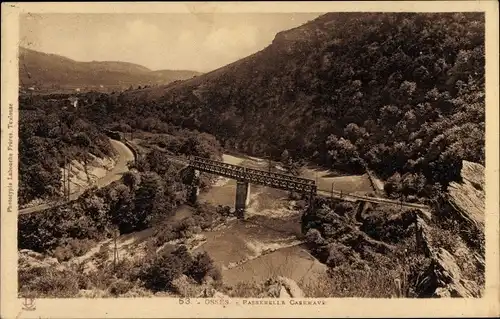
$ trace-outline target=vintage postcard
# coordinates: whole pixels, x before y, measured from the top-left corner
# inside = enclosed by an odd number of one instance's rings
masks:
[[[1,264],[1,318],[389,317],[499,316],[499,216],[498,1],[424,1],[308,2],[196,2],[2,3]]]

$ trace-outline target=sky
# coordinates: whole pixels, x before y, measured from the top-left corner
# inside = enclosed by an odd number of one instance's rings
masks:
[[[217,13],[187,14],[183,13],[139,14],[75,14],[54,13],[50,14],[26,14],[20,17],[20,45],[34,50],[62,55],[77,61],[121,61],[139,64],[153,70],[168,69],[208,72],[261,50],[271,43],[278,32],[299,26],[318,17],[322,13]]]

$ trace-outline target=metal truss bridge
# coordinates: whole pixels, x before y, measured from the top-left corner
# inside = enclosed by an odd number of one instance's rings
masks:
[[[204,172],[218,175],[248,183],[262,185],[274,188],[302,193],[313,194],[315,195],[317,191],[317,187],[315,181],[309,179],[301,178],[289,175],[248,168],[240,166],[225,163],[204,158],[196,157],[192,157],[189,161],[189,166],[196,170]]]

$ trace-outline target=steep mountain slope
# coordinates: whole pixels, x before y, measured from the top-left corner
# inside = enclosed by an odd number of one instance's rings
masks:
[[[145,67],[140,65],[125,62],[105,61],[80,62],[61,56],[53,54],[48,54],[20,47],[20,74],[21,84],[28,86],[34,86],[43,88],[52,87],[70,87],[74,86],[91,87],[109,86],[127,88],[131,85],[136,86],[166,84],[174,81],[188,79],[201,73],[182,70],[166,70],[152,71]]]
[[[421,194],[424,184],[447,183],[460,177],[461,160],[484,163],[484,15],[480,13],[329,13],[295,29],[278,33],[271,45],[253,55],[214,71],[181,83],[126,93],[131,105],[150,105],[149,114],[184,126],[209,132],[223,140],[226,146],[258,155],[269,154],[277,157],[287,148],[293,157],[306,157],[328,166],[361,171],[367,165],[385,178],[393,176],[394,193]]]

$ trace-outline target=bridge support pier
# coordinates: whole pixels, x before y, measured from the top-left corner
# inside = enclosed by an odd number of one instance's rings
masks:
[[[191,188],[188,196],[188,200],[191,204],[195,204],[197,201],[197,200],[199,193],[199,179],[200,171],[198,170],[194,170],[193,172],[193,176],[191,184]]]
[[[199,193],[199,187],[195,185],[192,185],[191,189],[189,193],[188,200],[191,204],[195,204],[197,201],[197,200]]]
[[[235,204],[236,215],[238,219],[244,219],[244,213],[246,209],[246,207],[249,203],[250,197],[250,186],[248,182],[241,181],[237,181],[236,195]]]

